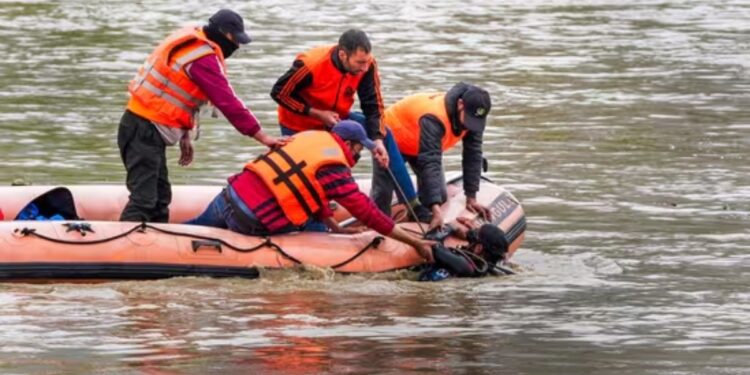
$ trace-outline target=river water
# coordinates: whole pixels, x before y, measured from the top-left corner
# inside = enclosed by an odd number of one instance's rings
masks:
[[[232,85],[271,133],[278,134],[270,88],[298,52],[315,45],[334,42],[343,30],[357,26],[369,32],[379,64],[386,106],[415,91],[444,90],[460,80],[481,84],[493,95],[493,107],[483,147],[491,162],[489,176],[512,191],[524,204],[528,217],[527,240],[513,260],[526,270],[515,277],[422,284],[407,272],[365,276],[339,276],[323,270],[265,272],[260,280],[182,279],[94,284],[0,285],[0,373],[142,373],[165,374],[247,373],[305,374],[309,373],[622,374],[750,374],[750,220],[748,150],[750,138],[750,3],[743,1],[386,0],[353,2],[272,0],[232,2],[228,5],[243,14],[254,42],[228,60]],[[114,139],[128,81],[152,47],[171,30],[186,22],[201,22],[226,3],[211,1],[0,1],[0,184],[20,179],[35,184],[124,183],[124,173]],[[261,149],[253,140],[239,136],[225,120],[205,121],[192,167],[177,167],[175,150],[170,150],[170,174],[173,184],[219,184]],[[460,170],[460,152],[453,150],[446,158],[447,171]],[[368,177],[369,160],[355,169],[359,176]]]

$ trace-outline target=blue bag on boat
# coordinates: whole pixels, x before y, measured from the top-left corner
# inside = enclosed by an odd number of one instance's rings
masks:
[[[16,220],[36,220],[39,215],[39,210],[37,206],[33,203],[30,203],[17,215]]]
[[[80,220],[77,214],[72,194],[67,188],[61,187],[49,190],[33,200],[22,209],[14,220],[36,220],[40,221],[53,220]]]

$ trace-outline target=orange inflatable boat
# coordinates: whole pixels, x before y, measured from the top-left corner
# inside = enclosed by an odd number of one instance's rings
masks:
[[[340,272],[380,272],[406,268],[423,263],[422,259],[413,248],[372,231],[351,235],[306,232],[260,237],[248,236],[217,228],[178,224],[199,215],[222,187],[218,186],[173,186],[170,224],[116,222],[127,200],[128,192],[123,186],[87,185],[58,188],[47,186],[24,186],[0,187],[0,209],[4,214],[4,221],[0,221],[0,279],[151,279],[177,276],[258,277],[257,267],[276,268],[292,267],[300,264],[331,268]],[[526,224],[525,216],[519,201],[503,188],[483,180],[477,200],[492,209],[493,223],[506,233],[512,255],[523,241]],[[38,202],[39,197],[56,200],[69,200],[80,220],[34,221],[13,220],[31,202]],[[459,176],[448,183],[448,200],[443,207],[445,222],[449,222],[460,216],[475,218],[466,208]],[[335,217],[344,222],[350,215],[342,207],[334,207]],[[403,223],[406,228],[419,233],[417,223]],[[369,181],[359,183],[364,192],[369,191]],[[445,242],[452,245],[460,244],[460,240],[450,238]]]

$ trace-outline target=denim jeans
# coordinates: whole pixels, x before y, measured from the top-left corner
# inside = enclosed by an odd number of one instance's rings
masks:
[[[240,222],[237,218],[235,210],[238,206],[238,198],[230,186],[228,186],[216,196],[202,214],[195,218],[184,223],[187,224],[200,225],[226,229],[236,232],[249,235],[261,236],[268,235],[268,231],[251,211],[247,207],[241,208],[242,215],[245,219]],[[234,201],[234,205],[229,203],[226,196],[228,192]]]
[[[299,227],[290,224],[285,227],[272,232],[269,232],[250,209],[246,207],[230,186],[227,186],[228,193],[233,201],[234,205],[227,202],[224,190],[216,196],[204,211],[204,212],[197,217],[184,223],[185,224],[208,226],[225,229],[248,235],[260,236],[264,236],[272,234],[282,234],[297,231],[320,232],[325,232],[329,229],[323,222],[315,220],[311,220]],[[239,208],[242,214],[245,219],[240,222],[235,215],[235,207]]]
[[[398,200],[402,203],[409,203],[418,197],[414,186],[406,166],[406,163],[398,147],[393,134],[390,129],[386,129],[386,135],[384,139],[384,145],[389,156],[389,168],[395,177],[396,181],[401,188],[405,196],[406,201],[398,194]]]
[[[406,200],[399,193],[396,198],[402,203],[407,203],[412,201],[417,198],[416,192],[402,155],[398,147],[393,134],[390,129],[386,128],[386,134],[383,140],[384,146],[389,156],[389,168],[404,193]],[[361,112],[351,112],[349,119],[356,121],[365,126],[366,118]],[[373,166],[374,170],[380,166],[373,159]],[[387,175],[388,181],[392,181],[392,179],[385,169],[383,172]],[[388,199],[392,198],[392,191],[395,187],[391,187],[391,194]]]
[[[294,135],[297,131],[293,129],[286,127],[283,125],[279,125],[281,130],[281,135],[284,136],[290,136]]]
[[[225,229],[227,228],[225,218],[227,210],[231,208],[227,205],[222,192],[213,199],[203,213],[196,217],[184,223],[185,224],[207,226]]]

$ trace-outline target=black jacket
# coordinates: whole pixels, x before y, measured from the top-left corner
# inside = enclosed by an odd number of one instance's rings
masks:
[[[441,146],[445,128],[437,118],[431,115],[424,115],[419,119],[420,131],[420,140],[418,156],[409,160],[418,177],[419,185],[419,197],[422,204],[429,208],[434,204],[441,204],[447,199],[445,191],[442,161],[442,151]],[[462,160],[464,190],[466,197],[475,197],[479,189],[482,166],[482,133],[469,131],[462,140],[463,147]],[[448,115],[451,121],[450,128],[455,134],[459,134],[463,129],[459,122],[457,110],[457,102],[468,86],[464,83],[458,83],[447,92],[445,99]]]

